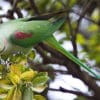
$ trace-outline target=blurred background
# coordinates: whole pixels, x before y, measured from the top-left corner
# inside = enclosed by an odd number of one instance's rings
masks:
[[[52,16],[59,16],[56,14],[60,12],[64,12],[68,15],[64,24],[58,31],[54,33],[54,35],[59,42],[64,48],[72,53],[82,61],[88,65],[98,74],[100,74],[100,22],[100,1],[98,0],[0,0],[0,23],[6,22],[10,20],[20,18],[34,16],[38,16],[46,14],[49,16],[49,14],[52,14]],[[36,67],[32,69],[35,69],[39,71],[47,71],[49,74],[50,80],[48,84],[49,86],[45,92],[43,94],[47,99],[48,100],[100,100],[100,80],[95,79],[93,76],[81,69],[75,64],[67,58],[43,44],[40,44],[34,48],[36,55],[32,62],[34,62],[34,65],[31,64],[31,66],[35,66]],[[45,19],[48,16],[44,16]]]

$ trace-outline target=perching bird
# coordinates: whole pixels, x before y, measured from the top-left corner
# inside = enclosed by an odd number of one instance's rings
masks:
[[[47,44],[55,49],[67,57],[81,67],[82,67],[88,71],[95,76],[95,77],[100,79],[100,76],[99,76],[95,73],[86,65],[82,63],[79,59],[75,57],[70,53],[67,51],[62,47],[60,45],[53,36],[52,34],[57,30],[59,29],[66,19],[66,17],[63,17],[59,18],[56,20],[55,21],[34,19],[34,17],[30,18],[22,18],[15,20],[10,21],[2,24],[0,26],[0,54],[5,54],[13,52],[18,51],[28,52],[28,49],[32,48],[32,46],[37,44],[41,42],[43,42],[47,43]]]

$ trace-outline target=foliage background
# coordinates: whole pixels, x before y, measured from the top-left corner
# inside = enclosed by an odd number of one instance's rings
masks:
[[[59,31],[55,35],[57,38],[57,35],[62,36],[62,38],[58,39],[61,44],[63,44],[66,42],[70,42],[70,45],[72,45],[70,52],[72,52],[75,56],[80,58],[81,60],[89,65],[99,73],[100,73],[100,68],[99,70],[100,64],[100,40],[99,42],[100,34],[100,4],[99,0],[0,0],[9,3],[9,8],[4,12],[0,14],[0,22],[2,23],[6,20],[10,20],[24,17],[35,16],[39,16],[45,14],[49,15],[50,17],[49,12],[53,16],[57,15],[56,14],[55,12],[61,12],[65,11],[66,14],[67,12],[67,17],[66,21]],[[29,62],[31,66],[35,66],[34,70],[35,69],[39,71],[46,71],[48,72],[52,82],[55,78],[55,73],[70,75],[75,78],[80,80],[86,85],[88,89],[88,93],[83,93],[83,92],[77,89],[67,90],[69,89],[61,88],[63,87],[62,85],[59,89],[49,88],[47,90],[57,91],[61,92],[74,94],[78,96],[77,97],[76,100],[84,100],[88,99],[92,100],[99,100],[100,96],[99,94],[100,92],[100,87],[99,81],[84,71],[82,70],[74,63],[67,58],[60,54],[56,51],[46,45],[42,43],[38,44],[40,45],[34,47],[36,51],[36,55],[39,54],[42,60],[38,59]],[[61,68],[64,64],[64,66],[66,70],[56,70],[49,64],[56,64],[60,65]],[[2,11],[5,5],[1,5],[0,7],[0,11]],[[70,48],[65,45],[64,45],[66,49]],[[48,16],[44,16],[45,19]],[[51,54],[51,56],[47,55]]]

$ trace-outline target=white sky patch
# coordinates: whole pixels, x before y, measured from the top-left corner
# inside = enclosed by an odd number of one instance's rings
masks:
[[[7,2],[2,1],[4,0],[0,0],[0,7],[2,7],[2,10],[0,10],[0,14],[5,14],[8,10],[8,8],[11,8],[10,4]]]
[[[78,79],[74,78],[70,75],[62,75],[60,74],[56,76],[55,80],[52,84],[51,82],[50,87],[55,88],[59,88],[60,86],[66,89],[72,90],[76,90],[73,88],[77,88],[76,89],[81,91],[85,93],[89,92],[88,91],[87,87],[85,86],[83,82]],[[54,82],[57,82],[56,85]]]
[[[28,16],[28,12],[26,10],[22,9],[21,11],[24,17],[27,16]]]
[[[66,71],[66,70],[65,66],[57,64],[49,64],[56,70],[61,70]]]
[[[100,81],[96,81],[97,84],[100,88]]]
[[[12,8],[11,7],[9,3],[2,0],[0,0],[0,8],[1,6],[2,10],[0,10],[0,15],[5,14],[7,13],[8,9]],[[3,18],[1,19],[5,22],[9,20],[7,18]]]
[[[78,79],[76,79],[69,75],[63,75],[59,74],[61,75],[57,75],[54,81],[55,82],[51,82],[50,87],[55,89],[59,89],[59,87],[62,87],[66,89],[76,91],[80,91],[84,93],[87,93],[88,92],[88,88],[84,85],[84,83]],[[74,100],[76,97],[77,96],[72,94],[66,93],[53,91],[49,91],[48,94],[49,99],[52,100]]]
[[[77,97],[75,95],[67,93],[58,92],[48,91],[48,96],[49,100],[73,100]]]
[[[64,41],[62,45],[63,48],[69,51],[72,51],[73,49],[71,42],[72,41]],[[59,31],[56,31],[54,34],[55,37],[57,41],[59,41],[64,38],[66,37],[66,33],[62,32],[64,33],[59,34]]]
[[[63,48],[69,51],[73,51],[73,45],[72,47],[71,41],[64,41],[62,45]]]
[[[63,75],[59,73],[55,74],[57,75],[54,82],[51,82],[50,85],[51,88],[59,89],[60,85],[61,86],[64,88],[69,90],[80,91],[84,93],[90,94],[90,92],[88,92],[88,88],[87,87],[81,80],[73,78],[71,75]],[[54,91],[53,93],[53,91],[49,91],[48,94],[49,99],[52,100],[74,100],[76,97],[77,96],[72,94],[59,92]],[[62,46],[65,50],[69,51],[73,51],[73,49],[72,42],[67,40],[65,40],[64,42],[63,40]],[[54,35],[57,40],[58,41],[59,41],[67,36],[65,35],[67,34],[63,33],[59,34],[59,31],[56,31],[54,34]],[[81,50],[82,52],[82,48],[80,44],[78,43],[77,42],[78,54],[79,58],[81,58],[81,59],[85,57],[86,55],[86,53],[82,53]],[[53,68],[56,69],[62,70],[66,70],[66,68],[59,65],[53,65]]]
[[[64,32],[63,31],[60,35],[59,31],[57,31],[53,34],[57,41],[58,41],[66,37],[66,33]]]

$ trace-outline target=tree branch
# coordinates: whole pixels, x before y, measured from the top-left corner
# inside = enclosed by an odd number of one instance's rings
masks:
[[[81,69],[77,70],[77,68],[80,66],[78,66],[73,62],[69,60],[69,59],[65,57],[61,54],[47,46],[43,44],[41,44],[41,48],[43,48],[43,49],[48,51],[54,56],[58,59],[59,59],[58,64],[65,65],[68,70],[68,73],[72,74],[74,77],[78,78],[84,82],[87,86],[89,86],[90,89],[94,91],[94,93],[96,93],[94,96],[94,98],[96,98],[96,100],[99,100],[97,98],[99,98],[100,94],[99,96],[100,90],[100,89],[98,85],[96,84],[96,80],[94,78],[84,71],[79,70]],[[48,63],[52,63],[53,62],[49,59],[48,58]],[[39,48],[38,51],[39,53]]]
[[[64,9],[63,9],[61,10],[56,12],[50,13],[45,13],[37,16],[35,17],[42,19],[40,18],[44,19],[48,19],[59,14],[63,13],[67,12],[65,13],[72,12],[76,14],[76,15],[81,16],[81,14],[77,11],[72,9],[70,10],[66,9],[68,10]],[[83,17],[83,18],[95,24],[99,25],[100,23],[93,20],[86,16]],[[4,15],[0,15],[0,18],[4,17],[9,18],[11,18],[7,15],[9,14],[2,14]]]
[[[80,96],[82,96],[89,99],[90,100],[92,100],[92,96],[90,96],[84,93],[77,91],[70,90],[60,87],[59,89],[49,88],[50,91],[54,91],[61,92],[74,94]]]
[[[38,7],[36,5],[34,0],[29,0],[31,7],[34,11],[36,15],[40,15],[40,13]]]

